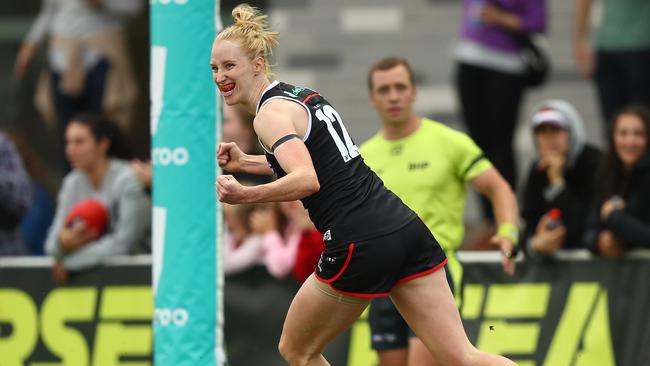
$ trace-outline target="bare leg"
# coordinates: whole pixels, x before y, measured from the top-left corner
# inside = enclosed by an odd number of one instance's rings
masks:
[[[408,360],[409,352],[408,348],[404,347],[405,348],[400,348],[378,351],[377,352],[378,357],[380,366],[403,366],[407,365]]]
[[[330,365],[321,353],[327,344],[351,325],[360,315],[368,304],[369,300],[335,293],[317,280],[312,274],[304,283],[293,300],[288,312],[283,328],[279,346],[280,352],[285,360],[292,366],[321,366]]]
[[[407,322],[430,351],[434,358],[440,365],[469,366],[490,366],[495,365],[516,366],[516,364],[504,357],[479,351],[470,343],[464,331],[459,313],[450,290],[446,281],[444,268],[432,273],[395,286],[391,292],[392,299]]]
[[[412,337],[409,339],[408,354],[408,366],[437,366],[436,362],[424,343],[420,339],[416,337]]]

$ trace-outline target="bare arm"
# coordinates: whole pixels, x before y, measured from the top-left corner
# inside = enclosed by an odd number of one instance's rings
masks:
[[[479,175],[471,181],[472,186],[491,201],[492,206],[495,218],[500,228],[498,233],[491,241],[498,246],[505,255],[502,262],[504,272],[510,274],[514,274],[514,263],[510,257],[509,253],[512,253],[513,246],[517,244],[518,235],[517,228],[519,213],[516,198],[510,186],[493,166]],[[507,235],[501,232],[502,227],[508,227],[514,229]]]
[[[577,65],[580,72],[584,78],[588,78],[591,76],[593,65],[593,54],[588,42],[588,25],[592,0],[576,0],[576,5],[574,22],[575,26],[574,31],[574,49]]]
[[[517,15],[508,11],[502,9],[494,5],[487,3],[483,8],[481,12],[481,20],[487,24],[491,25],[495,25],[511,31],[520,31],[522,28],[522,22],[521,18]]]
[[[310,154],[302,140],[294,138],[283,143],[275,149],[274,154],[280,165],[287,175],[271,183],[249,187],[241,186],[232,176],[219,176],[217,182],[217,189],[221,201],[231,203],[242,203],[287,201],[301,199],[318,191],[320,187]],[[297,104],[289,101],[277,100],[269,103],[261,110],[255,120],[255,129],[262,142],[267,146],[271,146],[282,137],[293,134],[297,134],[296,124],[307,124],[307,113]]]
[[[241,151],[235,143],[230,142],[219,144],[217,156],[218,163],[220,167],[230,172],[242,172],[263,175],[271,175],[273,173],[264,155],[249,155]]]
[[[273,172],[265,156],[263,155],[247,155],[241,160],[243,171],[249,173],[263,175],[272,175]]]
[[[546,27],[546,4],[544,0],[528,0],[524,2],[526,7],[523,12],[516,13],[503,8],[503,7],[488,2],[483,8],[481,14],[481,18],[486,24],[495,25],[511,32],[522,33],[541,33],[545,31]]]
[[[41,9],[36,19],[32,25],[27,35],[24,39],[19,50],[15,60],[13,73],[15,78],[19,80],[23,77],[38,47],[46,38],[49,35],[52,21],[57,11],[57,5],[51,0],[43,0],[42,2]]]
[[[494,167],[492,167],[479,175],[471,181],[472,186],[489,199],[491,203],[496,220],[499,225],[506,223],[517,225],[519,216],[516,198],[510,186]]]
[[[285,143],[276,150],[275,155],[283,169],[287,172],[287,175],[273,182],[267,184],[250,187],[250,202],[260,202],[289,201],[303,198],[317,192],[320,187],[309,153],[303,142],[297,139],[294,139]]]
[[[575,33],[574,36],[576,41],[581,40],[586,40],[588,35],[588,22],[592,1],[593,0],[576,0],[575,19],[574,17],[575,29],[574,28]]]

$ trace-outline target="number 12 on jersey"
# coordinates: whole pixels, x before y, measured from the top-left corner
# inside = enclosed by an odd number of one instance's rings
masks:
[[[360,155],[359,149],[353,142],[346,129],[338,112],[330,105],[326,105],[322,108],[317,110],[315,114],[320,121],[325,122],[328,130],[340,152],[345,162],[346,162]],[[338,132],[334,127],[334,122],[339,125],[342,135],[341,137]]]

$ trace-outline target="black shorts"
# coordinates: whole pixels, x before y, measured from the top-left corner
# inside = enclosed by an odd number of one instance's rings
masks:
[[[399,283],[404,282],[431,273],[445,265],[447,259],[442,249],[427,227],[420,219],[416,218],[394,232],[372,239],[355,242],[348,242],[344,240],[337,242],[325,242],[326,248],[320,259],[316,271],[316,279],[328,284],[337,291],[349,295],[370,298],[388,296],[392,287]]]
[[[415,337],[415,334],[402,317],[389,297],[375,299],[371,302],[368,320],[371,331],[371,345],[374,350],[381,351],[407,347],[409,337]],[[445,265],[447,280],[453,295],[454,292],[454,283],[447,267]]]

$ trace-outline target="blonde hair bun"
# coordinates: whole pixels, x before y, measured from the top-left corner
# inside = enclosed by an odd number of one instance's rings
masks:
[[[226,28],[217,36],[217,40],[235,40],[240,42],[242,47],[246,50],[248,57],[252,60],[258,57],[263,57],[266,62],[266,75],[272,75],[271,69],[269,64],[269,60],[272,55],[272,49],[279,44],[278,37],[279,33],[269,29],[267,20],[268,16],[262,13],[259,9],[244,3],[236,6],[232,11],[232,16],[234,24]]]
[[[260,10],[249,5],[244,3],[237,6],[232,10],[232,17],[234,21],[234,26],[259,32],[264,32],[267,27],[267,20],[268,16],[262,14]]]

